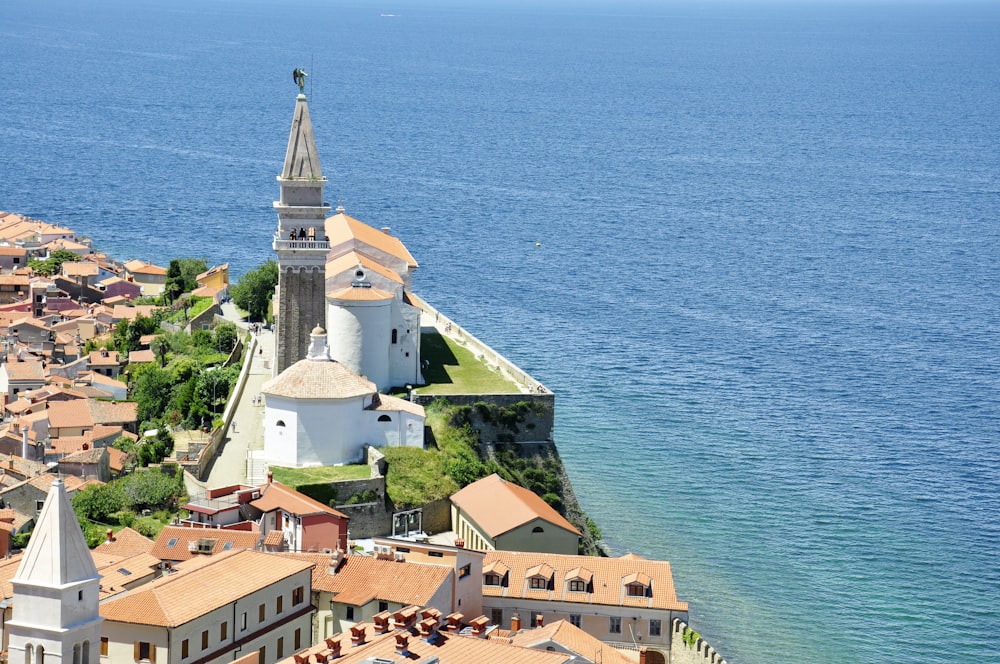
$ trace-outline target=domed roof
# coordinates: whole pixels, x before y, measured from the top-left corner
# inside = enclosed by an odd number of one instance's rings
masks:
[[[358,375],[342,364],[336,361],[313,361],[307,359],[298,361],[272,380],[264,384],[261,390],[263,394],[296,399],[348,399],[375,394],[377,389],[374,383]]]

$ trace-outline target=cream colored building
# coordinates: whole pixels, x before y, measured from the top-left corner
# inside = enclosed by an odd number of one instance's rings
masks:
[[[207,664],[229,662],[248,651],[261,650],[261,664],[271,664],[310,644],[312,612],[311,573],[312,563],[266,553],[244,550],[197,559],[180,564],[172,574],[103,603],[100,608],[104,623],[102,631],[101,661],[110,664],[156,663],[165,664]]]
[[[497,551],[489,551],[484,559],[482,586],[484,612],[493,623],[509,629],[515,614],[523,624],[548,623],[563,619],[601,641],[612,645],[645,646],[649,648],[647,664],[661,664],[670,650],[671,625],[674,618],[688,621],[688,604],[677,599],[669,562],[649,560],[630,554],[618,558]]]
[[[554,509],[531,491],[502,479],[496,473],[467,486],[451,497],[452,529],[468,548],[487,551],[494,550],[523,551],[577,554],[580,532]]]

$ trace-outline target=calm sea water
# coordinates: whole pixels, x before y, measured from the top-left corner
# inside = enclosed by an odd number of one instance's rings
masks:
[[[691,602],[692,623],[733,663],[1000,661],[1000,221],[1000,10],[997,5],[669,4],[558,3],[497,7],[386,0],[376,3],[180,0],[72,2],[10,0],[0,5],[0,208],[67,224],[119,258],[209,257],[242,272],[269,258],[277,182],[294,104],[293,67],[304,66],[329,198],[372,225],[392,227],[422,264],[415,281],[418,292],[558,392],[557,440],[577,491],[615,549],[672,561],[680,595]]]

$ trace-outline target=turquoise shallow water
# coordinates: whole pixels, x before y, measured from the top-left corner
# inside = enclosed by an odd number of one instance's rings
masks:
[[[679,594],[691,602],[692,623],[732,662],[948,662],[1000,660],[1000,496],[1000,301],[1000,150],[1000,11],[995,4],[963,5],[562,4],[498,7],[416,3],[220,2],[71,3],[11,2],[0,8],[4,105],[0,115],[0,208],[68,224],[119,258],[197,255],[229,260],[238,273],[269,258],[276,184],[294,103],[291,69],[306,66],[328,197],[373,226],[391,226],[422,264],[414,282],[419,293],[552,388],[558,395],[557,440],[581,501],[600,523],[612,549],[672,560]]]

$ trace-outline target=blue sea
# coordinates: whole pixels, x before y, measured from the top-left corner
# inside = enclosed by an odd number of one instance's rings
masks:
[[[330,203],[375,227],[390,226],[420,262],[414,289],[557,393],[557,442],[582,504],[600,525],[612,550],[671,560],[680,597],[690,602],[691,623],[732,663],[1000,662],[1000,6],[995,3],[686,2],[486,2],[263,0],[5,0],[0,8],[0,208],[70,226],[119,259],[202,256],[242,273],[270,258],[277,184],[297,92],[291,70],[303,66]]]

